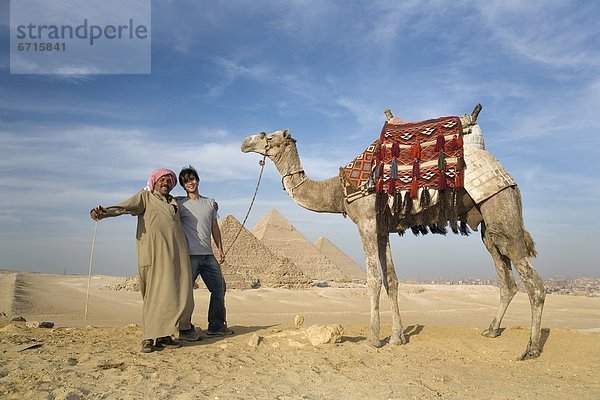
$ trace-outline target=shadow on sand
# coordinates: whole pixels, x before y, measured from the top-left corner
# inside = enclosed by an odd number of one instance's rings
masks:
[[[542,351],[542,353],[546,343],[550,335],[550,329],[548,328],[542,328],[540,342],[540,351]]]
[[[416,324],[418,325],[407,326],[403,332],[408,344],[410,342],[410,338],[419,334],[422,332],[425,326]],[[368,337],[362,336],[353,336],[351,337],[347,336],[343,336],[342,342],[359,343],[358,342],[366,341]],[[388,337],[382,340],[384,345],[389,343],[390,337]]]
[[[230,335],[222,336],[210,336],[205,333],[207,332],[203,330],[199,340],[195,341],[190,341],[178,340],[179,343],[183,344],[184,347],[195,346],[206,344],[211,344],[219,341],[225,339],[240,335],[249,334],[262,330],[274,327],[275,325],[267,325],[265,326],[237,326],[229,327],[234,333]]]

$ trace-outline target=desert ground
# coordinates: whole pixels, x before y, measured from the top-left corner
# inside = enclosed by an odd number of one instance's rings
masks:
[[[109,289],[125,281],[123,277],[93,276],[91,280],[87,317],[84,321],[88,276],[56,275],[0,271],[0,333],[0,399],[438,399],[600,399],[600,298],[557,295],[547,295],[543,321],[543,354],[536,360],[516,361],[526,347],[529,333],[529,306],[526,294],[518,293],[508,310],[500,337],[491,339],[480,335],[493,318],[498,300],[498,288],[490,286],[402,285],[400,298],[403,323],[409,343],[401,346],[387,345],[376,349],[367,345],[369,301],[365,285],[347,284],[298,290],[267,288],[227,291],[228,324],[236,333],[231,336],[184,343],[184,347],[141,354],[141,297],[138,292]],[[202,288],[195,290],[194,324],[205,329],[208,292]],[[339,325],[344,329],[335,342],[313,345],[311,331]],[[388,298],[382,293],[382,337],[390,336],[391,326]],[[54,328],[31,327],[36,322],[54,322]],[[294,324],[297,314],[305,319],[301,326]],[[15,316],[22,316],[26,321],[12,321]]]

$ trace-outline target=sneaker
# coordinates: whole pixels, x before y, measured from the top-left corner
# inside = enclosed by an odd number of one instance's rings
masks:
[[[180,343],[175,342],[171,336],[164,336],[166,337],[161,337],[156,339],[156,347],[161,348],[173,349],[182,347],[182,344]]]
[[[234,334],[234,331],[225,326],[224,327],[216,331],[207,330],[207,335],[212,336],[225,336]]]
[[[150,353],[154,351],[154,345],[153,347],[154,341],[151,339],[144,339],[142,343],[142,347],[140,351],[143,353]]]
[[[201,340],[200,334],[195,328],[191,328],[191,329],[183,331],[179,331],[179,336],[177,337],[181,340],[190,341],[197,341]]]

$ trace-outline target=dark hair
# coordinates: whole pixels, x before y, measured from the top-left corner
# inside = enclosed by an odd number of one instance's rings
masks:
[[[191,176],[195,177],[198,182],[199,180],[199,176],[195,168],[190,165],[188,165],[181,170],[179,174],[179,182],[182,187],[184,186],[184,178],[191,175]]]

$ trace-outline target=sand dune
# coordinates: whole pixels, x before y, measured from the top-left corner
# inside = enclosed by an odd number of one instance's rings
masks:
[[[544,351],[539,359],[522,362],[514,361],[524,349],[528,339],[529,307],[526,295],[519,293],[511,305],[503,324],[506,328],[500,338],[490,339],[479,335],[493,317],[497,303],[498,289],[490,286],[468,286],[402,285],[400,307],[409,344],[375,349],[367,345],[369,305],[366,289],[361,285],[293,290],[282,289],[232,290],[227,295],[229,325],[237,332],[229,338],[207,338],[179,349],[139,354],[141,299],[138,292],[111,290],[107,288],[124,281],[121,277],[94,276],[91,283],[87,322],[83,320],[88,277],[5,272],[0,273],[0,311],[8,315],[0,318],[0,399],[41,398],[70,399],[154,398],[165,399],[441,399],[555,399],[600,398],[600,373],[597,366],[600,355],[600,298],[551,295],[547,297],[544,318]],[[314,347],[309,340],[307,328],[316,324],[339,324],[343,326],[342,342]],[[208,294],[205,289],[195,290],[196,308],[193,322],[204,328]],[[29,328],[22,322],[10,322],[13,315],[21,315],[29,321],[53,321],[56,325],[54,329]],[[389,304],[384,294],[382,300],[382,336],[391,334]],[[299,314],[305,317],[304,326],[294,326],[294,317]],[[39,345],[22,351],[23,345],[32,343]],[[250,343],[258,337],[262,338],[257,346]]]

